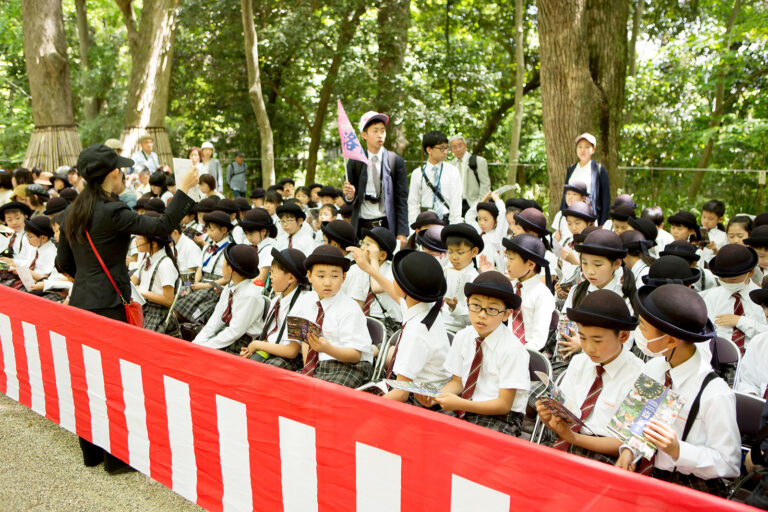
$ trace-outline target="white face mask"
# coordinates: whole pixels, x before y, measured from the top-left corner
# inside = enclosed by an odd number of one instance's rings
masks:
[[[635,344],[639,347],[642,353],[648,357],[659,357],[663,355],[668,349],[664,349],[658,352],[654,352],[649,349],[648,344],[663,338],[666,334],[659,336],[650,340],[646,339],[641,330],[639,328],[634,331],[634,340]]]
[[[718,278],[721,287],[722,287],[731,294],[738,293],[748,286],[749,278],[744,282],[734,283],[727,283]]]

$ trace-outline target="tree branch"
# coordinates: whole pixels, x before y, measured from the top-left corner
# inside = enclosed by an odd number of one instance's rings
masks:
[[[130,52],[132,56],[135,55],[138,47],[138,35],[136,19],[132,6],[132,0],[115,0],[115,2],[118,6],[122,14],[127,31],[127,38]]]
[[[294,99],[288,96],[281,92],[273,81],[267,80],[263,80],[262,83],[263,85],[269,87],[277,95],[283,99],[298,110],[301,116],[303,122],[308,131],[311,130],[311,124],[308,120],[308,117],[305,109]]]

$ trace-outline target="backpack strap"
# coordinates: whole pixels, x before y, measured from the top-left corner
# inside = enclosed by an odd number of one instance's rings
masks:
[[[473,154],[470,156],[468,164],[470,169],[473,171],[476,181],[479,186],[479,177],[477,167],[477,156]]]

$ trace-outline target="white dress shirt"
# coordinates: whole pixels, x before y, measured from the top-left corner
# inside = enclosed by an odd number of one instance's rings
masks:
[[[242,227],[238,224],[233,227],[232,233],[232,237],[237,244],[249,244],[248,240]]]
[[[526,347],[539,351],[543,349],[549,335],[549,328],[555,307],[555,298],[548,288],[536,275],[526,280],[521,282],[520,294],[522,299],[522,315],[525,334]],[[513,279],[512,284],[517,289],[518,281]]]
[[[282,345],[289,345],[292,341],[295,342],[298,340],[289,340],[287,336],[287,324],[284,328],[283,326],[288,316],[293,316],[292,312],[301,297],[297,298],[294,308],[290,308],[291,303],[297,294],[301,295],[303,293],[298,286],[284,296],[281,294],[274,298],[272,308],[267,318],[269,322],[266,327],[267,331],[266,341],[270,343],[274,343]],[[280,306],[276,320],[277,324],[277,329],[271,333],[275,325],[275,319],[271,317],[275,307],[279,302]]]
[[[573,184],[576,181],[580,181],[586,184],[587,190],[587,194],[591,193],[592,179],[591,172],[592,164],[591,159],[583,168],[578,162],[568,182],[569,184]]]
[[[156,171],[160,167],[159,162],[157,154],[154,152],[150,152],[149,156],[140,149],[134,153],[131,157],[132,160],[134,160],[134,166],[143,165],[149,170],[150,174]]]
[[[714,242],[718,252],[722,247],[728,243],[727,234],[718,228],[713,229],[708,231],[708,236],[711,242]],[[703,262],[708,263],[715,255],[714,251],[708,248],[703,248],[705,249],[701,249],[702,259]]]
[[[33,248],[37,254],[37,259],[34,260],[35,256],[33,254],[33,259],[35,262],[35,268],[31,270],[38,274],[47,275],[53,271],[55,265],[55,261],[57,254],[57,249],[52,240],[49,240],[39,248]],[[31,266],[31,261],[29,263]]]
[[[577,284],[581,271],[580,265],[575,265],[561,258],[558,258],[558,271],[557,275],[560,277],[561,283],[572,283]],[[578,259],[580,254],[572,247],[573,241],[573,234],[562,238],[560,243],[561,247],[566,248],[572,252]]]
[[[744,354],[740,361],[734,385],[734,390],[743,393],[764,397],[768,383],[768,332],[763,332],[754,337],[748,345]]]
[[[665,372],[669,369],[672,381],[671,390],[686,400],[679,417],[672,426],[678,437],[679,445],[679,456],[676,460],[661,450],[657,450],[655,468],[667,471],[676,470],[682,474],[691,474],[702,479],[723,478],[733,478],[739,475],[741,462],[740,453],[741,440],[736,419],[735,396],[724,380],[717,378],[710,382],[701,395],[699,412],[685,441],[680,440],[693,402],[701,387],[704,377],[712,371],[708,355],[703,353],[697,343],[695,353],[690,359],[670,370],[670,366],[664,357],[653,358],[646,363],[641,372],[663,384],[665,377]]]
[[[385,292],[381,292],[374,294],[374,299],[370,307],[369,316],[378,319],[390,318],[399,323],[403,320],[401,305],[397,303]],[[348,278],[353,272],[353,268],[357,269],[356,274],[355,283],[348,294],[353,299],[364,303],[370,290],[373,279],[356,265],[349,269]],[[384,261],[379,268],[382,275],[390,281],[394,280],[390,261]]]
[[[301,229],[295,234],[292,237],[283,232],[283,236],[279,236],[275,241],[274,246],[280,251],[289,248],[289,243],[292,248],[300,251],[307,257],[311,254],[318,245],[314,237],[311,227],[306,224],[306,230],[303,225]]]
[[[12,246],[13,252],[13,260],[15,266],[28,266],[34,257],[35,253],[35,247],[31,246],[28,238],[25,232],[23,230],[15,235],[16,237]],[[4,238],[5,246],[3,250],[9,246],[10,240],[13,236],[11,234],[9,238]]]
[[[477,205],[470,206],[465,216],[465,222],[473,226],[482,237],[485,246],[478,256],[483,255],[494,265],[495,269],[505,274],[506,269],[505,250],[502,244],[502,240],[506,235],[509,226],[506,217],[506,208],[503,201],[499,200],[494,202],[499,212],[496,221],[496,225],[494,229],[484,234],[477,222]]]
[[[231,238],[227,237],[216,243],[218,249],[214,252],[210,252],[210,248],[214,243],[211,239],[202,251],[201,258],[201,267],[203,272],[208,272],[220,276],[222,275],[223,264],[225,260],[224,255],[226,248],[224,245],[232,242]]]
[[[139,291],[156,293],[162,295],[164,286],[175,287],[179,274],[170,258],[168,258],[164,250],[161,249],[149,257],[150,266],[145,272],[144,259],[139,268]],[[152,288],[150,290],[150,282],[152,282]],[[153,282],[152,279],[153,275],[155,276]]]
[[[556,213],[551,226],[554,231],[559,231],[561,236],[561,243],[568,237],[572,237],[572,233],[568,227],[567,221],[561,210]]]
[[[258,252],[259,258],[259,268],[271,267],[273,261],[273,257],[271,252],[275,245],[275,239],[271,238],[264,238],[256,247]]]
[[[195,244],[190,238],[182,234],[175,246],[177,262],[180,271],[184,273],[189,272],[191,268],[194,271],[197,267],[201,265],[202,257],[202,249]]]
[[[750,281],[739,293],[744,312],[735,326],[745,334],[745,348],[753,337],[768,329],[766,322],[765,315],[761,306],[753,303],[748,292],[760,288]],[[726,314],[734,314],[734,308],[735,300],[730,292],[721,286],[717,286],[700,293],[706,304],[709,318],[714,322],[715,317]],[[715,325],[717,336],[731,340],[733,333],[733,327]]]
[[[398,345],[397,354],[393,368],[394,373],[408,378],[416,382],[431,384],[441,388],[450,380],[451,374],[443,367],[450,348],[446,329],[439,313],[429,330],[422,322],[432,308],[433,303],[419,303],[408,308],[404,299],[400,303],[402,317],[405,325]]]
[[[481,368],[477,379],[472,401],[486,401],[498,398],[500,389],[516,389],[511,411],[524,413],[530,388],[529,363],[529,354],[508,326],[501,325],[482,341],[481,348],[483,354]],[[445,363],[445,368],[453,375],[461,377],[464,387],[468,379],[475,353],[476,345],[475,340],[479,335],[473,326],[469,326],[456,334]]]
[[[457,303],[452,312],[450,308],[445,302],[442,307],[443,319],[448,331],[454,333],[463,329],[470,324],[466,298],[464,294],[464,286],[466,282],[471,282],[477,277],[478,273],[471,262],[461,270],[457,270],[451,265],[445,268],[444,272],[447,285],[446,298],[457,298]]]
[[[226,348],[244,335],[257,336],[261,333],[264,320],[264,311],[265,302],[261,292],[262,288],[255,286],[248,278],[235,285],[231,282],[226,285],[223,290],[210,319],[192,342],[215,349]],[[232,309],[232,317],[228,327],[222,320],[222,316],[225,312],[228,304],[230,290],[233,292]]]
[[[649,274],[649,267],[642,259],[638,259],[632,267],[631,270],[634,276],[637,288],[643,285],[642,276]]]
[[[663,229],[659,228],[657,236],[655,240],[656,243],[655,246],[649,249],[649,253],[652,257],[656,258],[660,257],[659,255],[665,248],[668,244],[674,241],[674,237],[668,232]]]
[[[622,350],[616,358],[603,366],[604,370],[602,377],[602,390],[592,411],[584,422],[589,429],[597,436],[610,436],[606,428],[617,410],[635,383],[641,372],[644,362],[630,352]],[[565,406],[579,418],[581,414],[581,408],[588,395],[597,374],[596,369],[597,365],[584,353],[580,353],[573,356],[570,362],[560,387],[565,398]]]
[[[360,362],[373,362],[373,347],[367,326],[367,322],[362,310],[354,300],[340,292],[332,297],[326,298],[321,301],[324,313],[322,329],[322,336],[335,346],[341,348],[353,348],[361,353]],[[318,309],[317,305],[318,297],[316,292],[312,291],[305,294],[299,299],[294,309],[295,315],[316,322]],[[319,362],[336,359],[325,353],[319,353]]]
[[[363,172],[367,172],[367,178],[366,189],[362,192],[363,196],[360,210],[360,217],[363,219],[378,219],[386,215],[386,213],[383,208],[384,203],[383,196],[383,192],[381,191],[382,163],[383,152],[380,149],[378,153],[373,153],[368,150],[368,158],[371,165],[365,167]],[[364,196],[380,197],[380,201],[376,203],[364,199]],[[376,186],[377,181],[381,189],[377,195]],[[375,172],[371,173],[373,167]]]
[[[424,166],[413,170],[411,175],[408,199],[408,209],[409,225],[415,221],[422,208],[426,208],[435,211],[435,202],[440,203],[439,208],[443,209],[443,214],[449,213],[449,224],[461,223],[462,214],[462,201],[463,185],[457,168],[449,163],[443,162],[435,166],[427,162]],[[421,169],[425,169],[426,175],[439,191],[448,204],[448,211],[445,211],[445,206],[437,199],[425,180]]]

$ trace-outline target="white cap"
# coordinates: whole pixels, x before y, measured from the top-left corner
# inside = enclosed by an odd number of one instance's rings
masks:
[[[214,147],[211,142],[207,141],[202,144],[201,149],[211,148],[213,151]]]
[[[593,147],[596,147],[596,141],[595,137],[591,134],[587,132],[585,132],[577,137],[575,140],[575,144],[578,144],[579,141],[583,139],[590,143]]]
[[[366,127],[370,123],[375,120],[381,120],[385,125],[389,122],[389,117],[385,114],[372,111],[367,111],[361,118],[359,125],[359,131],[363,132]]]

